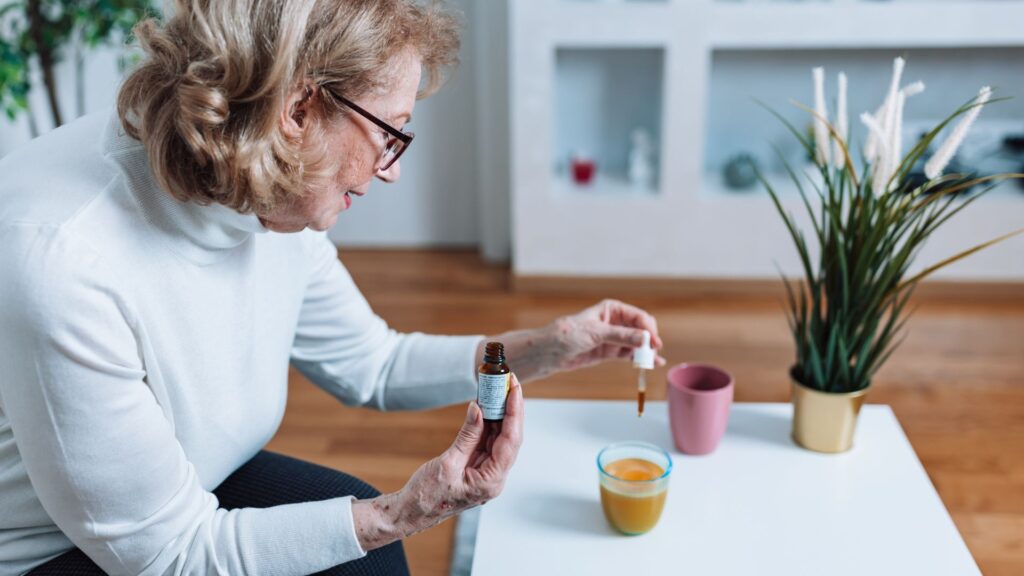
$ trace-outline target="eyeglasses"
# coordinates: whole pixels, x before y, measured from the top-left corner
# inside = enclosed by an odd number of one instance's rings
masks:
[[[415,135],[413,132],[406,132],[398,130],[354,103],[328,89],[331,95],[345,105],[377,126],[386,131],[389,137],[381,154],[379,171],[387,171],[409,147]]]

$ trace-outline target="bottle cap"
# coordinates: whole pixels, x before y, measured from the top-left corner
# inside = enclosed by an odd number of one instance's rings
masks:
[[[650,344],[650,334],[646,329],[643,333],[642,345],[634,350],[632,359],[634,367],[650,370],[654,368],[655,360],[655,353]]]

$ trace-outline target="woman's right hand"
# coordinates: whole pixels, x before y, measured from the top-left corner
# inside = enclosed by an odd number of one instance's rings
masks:
[[[360,543],[368,551],[429,528],[464,510],[483,504],[499,495],[517,455],[523,438],[523,398],[520,384],[513,373],[503,422],[498,426],[486,425],[476,401],[470,403],[465,421],[454,442],[444,453],[421,466],[399,492],[380,496],[371,500],[353,502],[353,514]]]

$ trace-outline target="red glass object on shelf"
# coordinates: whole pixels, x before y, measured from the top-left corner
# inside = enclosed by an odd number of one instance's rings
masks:
[[[593,180],[596,170],[596,165],[594,160],[584,155],[573,155],[570,162],[570,169],[573,181],[577,184],[582,185],[590,184]]]

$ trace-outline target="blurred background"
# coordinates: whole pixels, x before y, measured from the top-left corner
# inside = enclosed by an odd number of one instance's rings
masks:
[[[849,110],[855,148],[863,142],[864,130],[856,117],[881,105],[896,55],[908,59],[904,82],[924,81],[927,91],[907,101],[904,141],[907,145],[987,84],[1013,99],[987,107],[954,162],[958,171],[984,173],[1024,171],[1024,3],[1019,0],[769,1],[455,0],[466,22],[460,67],[441,93],[416,105],[416,147],[402,159],[402,180],[391,187],[379,184],[340,219],[331,236],[342,248],[474,248],[489,262],[510,262],[513,277],[524,282],[552,277],[667,278],[769,278],[798,271],[795,252],[762,186],[753,180],[754,168],[762,170],[800,219],[799,197],[784,171],[784,162],[801,173],[809,163],[793,137],[758,101],[783,115],[802,131],[810,126],[808,115],[790,102],[812,103],[811,67],[825,66],[828,104],[834,108],[838,71],[849,77]],[[122,73],[139,55],[124,45],[124,32],[153,1],[27,1],[3,2],[1,70],[7,118],[0,120],[0,156],[55,125],[40,58],[22,42],[33,3],[47,14],[72,13],[60,24],[51,56],[53,93],[63,120],[111,107]],[[918,260],[918,268],[1024,224],[1024,188],[1011,181],[937,231]],[[1016,238],[940,271],[940,278],[976,281],[1024,281],[1024,245]]]

